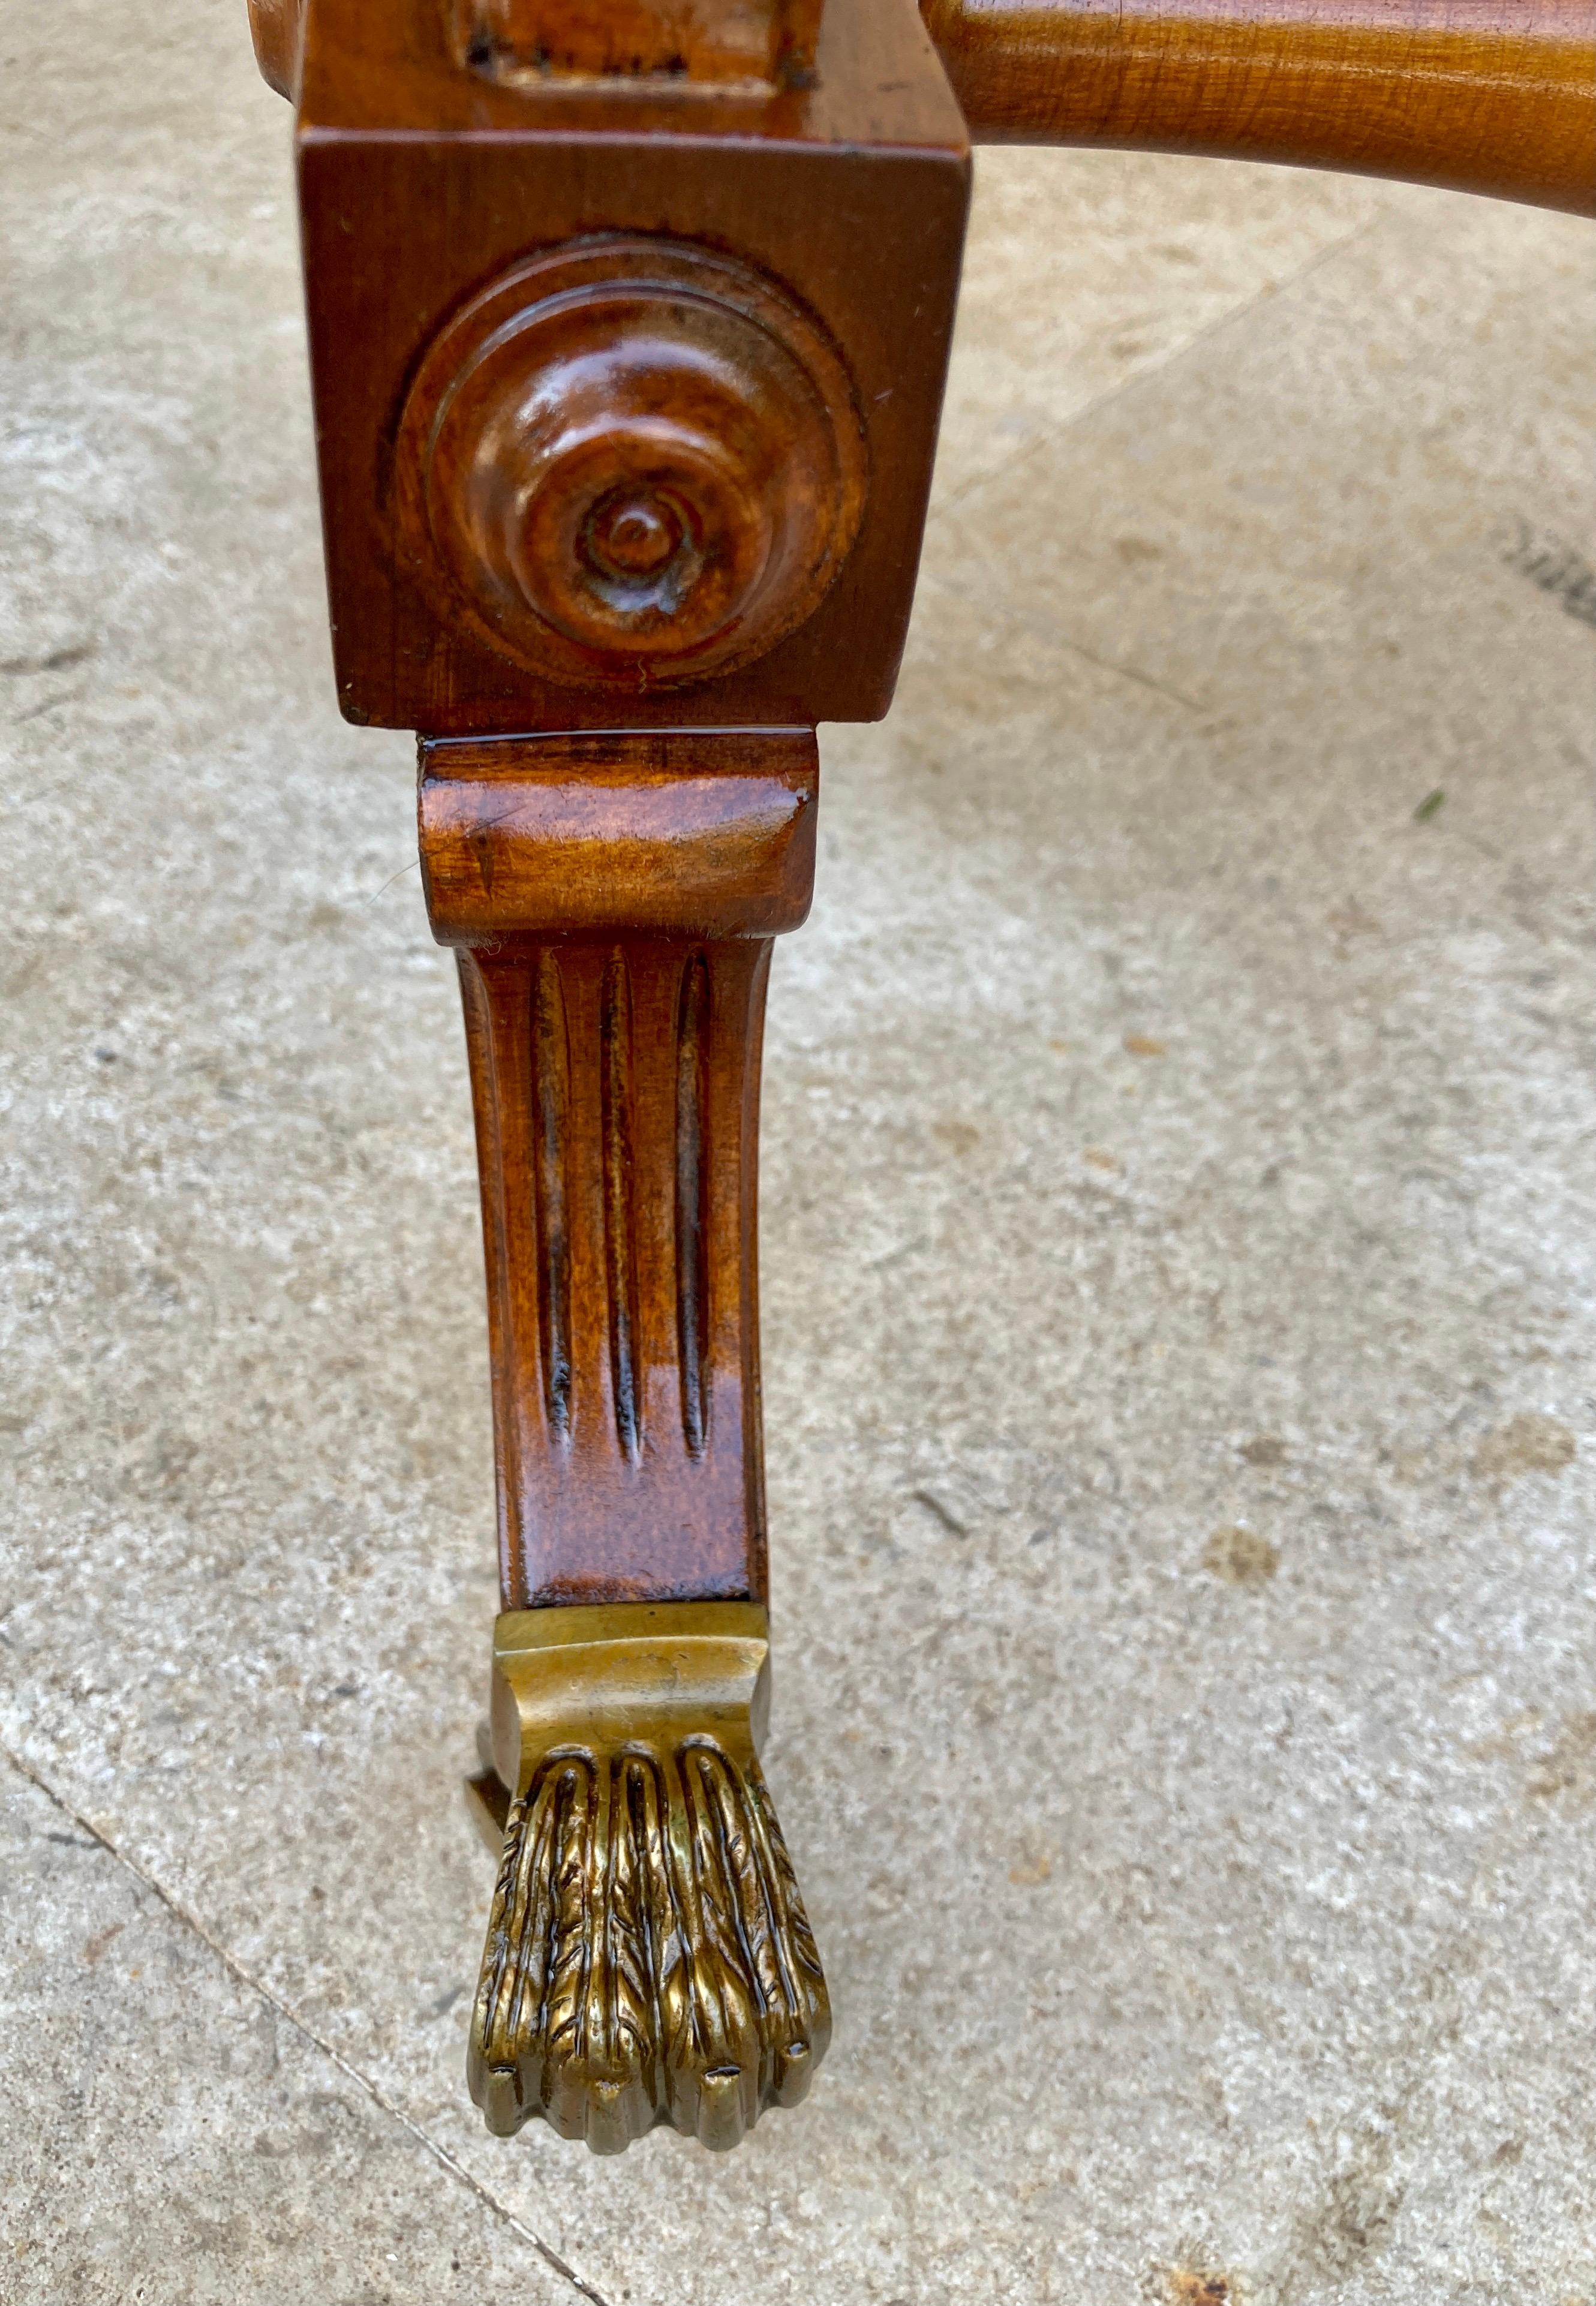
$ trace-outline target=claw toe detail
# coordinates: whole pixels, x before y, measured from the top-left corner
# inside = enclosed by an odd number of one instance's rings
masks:
[[[502,1622],[498,1662],[513,1709],[496,1688],[495,1738],[517,1744],[510,1805],[472,2029],[469,2082],[491,2131],[509,2135],[533,2114],[598,2152],[618,2152],[661,2119],[717,2150],[737,2145],[766,2106],[798,2104],[830,2035],[825,1980],[752,1740],[753,1698],[764,1661],[763,1614],[746,1605],[698,1604],[520,1613]],[[589,1628],[550,1620],[603,1619],[608,1640],[571,1640]],[[746,1624],[730,1638],[705,1618],[738,1619]]]

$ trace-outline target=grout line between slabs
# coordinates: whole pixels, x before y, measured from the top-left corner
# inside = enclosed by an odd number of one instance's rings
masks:
[[[0,1753],[63,1814],[149,1890],[174,1917],[194,1934],[240,1984],[270,2007],[367,2096],[374,2105],[531,2248],[591,2306],[610,2306],[605,2299],[445,2147],[385,2094],[379,2085],[354,2065],[266,1983],[252,1974],[155,1875],[64,1796],[30,1762],[0,1740]]]

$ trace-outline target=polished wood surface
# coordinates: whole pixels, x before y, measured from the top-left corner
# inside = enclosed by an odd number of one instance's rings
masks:
[[[922,0],[922,11],[976,139],[1150,149],[1279,161],[1405,178],[1588,213],[1596,212],[1596,0]]]
[[[801,926],[813,888],[816,818],[815,748],[811,731],[751,730],[702,735],[671,730],[618,744],[613,737],[561,735],[503,743],[463,741],[427,747],[419,801],[423,883],[433,934],[447,944],[501,953],[522,939],[613,934],[619,924],[630,936],[771,936]]]
[[[1258,158],[1409,179],[1596,214],[1596,0],[920,0],[922,12],[976,140],[1106,146]],[[646,93],[664,82],[684,87],[721,80],[746,98],[755,82],[734,75],[756,50],[774,60],[752,66],[774,87],[800,89],[818,81],[818,10],[766,10],[762,22],[729,30],[736,2],[704,23],[636,7],[654,42],[635,38],[625,59],[602,15],[545,0],[517,16],[514,0],[481,0],[456,20],[468,60],[491,79],[546,89],[560,76],[544,35],[526,30],[550,17],[569,27],[567,73]],[[284,94],[295,94],[303,0],[249,0],[261,72]]]
[[[247,0],[250,26],[258,65],[268,84],[290,99],[296,98],[301,37],[303,29],[303,0]]]
[[[488,78],[457,53],[441,0],[313,0],[304,24],[297,139],[313,387],[338,696],[349,718],[443,735],[590,727],[790,725],[877,718],[889,707],[912,602],[960,269],[969,178],[968,134],[913,0],[829,0],[819,29],[815,84],[753,97],[735,85],[674,88],[645,76],[586,87]]]
[[[764,1596],[766,1583],[758,1359],[755,1216],[759,1061],[772,935],[807,914],[813,873],[817,768],[812,731],[755,732],[425,746],[419,799],[423,865],[434,934],[458,948],[475,1106],[488,1276],[504,1606]]]
[[[434,337],[406,394],[394,459],[400,556],[445,628],[462,623],[491,651],[575,697],[602,690],[634,708],[755,662],[812,616],[841,574],[857,541],[869,491],[868,448],[847,363],[824,329],[766,274],[721,253],[662,235],[610,233],[513,265],[464,306]]]

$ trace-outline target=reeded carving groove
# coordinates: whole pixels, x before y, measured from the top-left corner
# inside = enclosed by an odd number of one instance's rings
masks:
[[[472,2027],[471,2093],[495,2133],[510,2135],[534,2114],[600,2152],[616,2152],[662,2120],[714,2148],[735,2146],[764,2107],[798,2104],[830,2037],[830,2011],[824,1977],[768,1791],[752,1755],[739,1765],[710,1737],[690,1737],[666,1747],[636,1743],[612,1754],[571,1743],[548,1755],[510,1812]]]
[[[545,1409],[550,1431],[564,1436],[569,1429],[572,1371],[570,1332],[570,1260],[564,1164],[569,1132],[569,1063],[567,1021],[558,961],[551,951],[539,954],[531,984],[530,1054],[533,1082],[533,1159],[538,1243],[542,1268],[542,1285],[538,1293],[541,1356]]]
[[[606,965],[602,992],[601,1038],[602,1165],[611,1379],[617,1433],[623,1452],[635,1462],[642,1448],[641,1406],[636,1368],[636,1344],[638,1329],[636,1261],[633,1218],[634,1168],[632,1148],[632,1029],[629,974],[624,952],[617,949]]]
[[[684,971],[679,1012],[677,1081],[676,1266],[679,1363],[684,1436],[690,1456],[701,1456],[707,1446],[711,1412],[709,1335],[710,1148],[707,1141],[710,1076],[709,1030],[711,992],[706,957],[695,952]]]

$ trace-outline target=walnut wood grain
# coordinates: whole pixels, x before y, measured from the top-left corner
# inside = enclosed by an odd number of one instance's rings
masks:
[[[1596,211],[1596,0],[920,0],[922,13],[977,141],[1054,142],[1260,158],[1421,181],[1591,214]],[[798,90],[817,81],[817,13],[725,4],[701,23],[633,0],[624,41],[606,11],[562,0],[469,0],[457,17],[457,43],[477,69],[508,82],[545,88],[564,74],[646,92],[660,82],[749,90],[759,77]],[[249,0],[258,56],[264,76],[285,94],[295,94],[303,0]]]
[[[1426,182],[1585,213],[1596,212],[1596,0],[922,0],[922,10],[975,139],[1148,149],[1289,162]]]
[[[675,90],[647,78],[590,88],[486,78],[457,52],[444,0],[312,0],[303,31],[297,148],[322,505],[339,700],[351,719],[445,735],[589,727],[798,725],[880,717],[890,703],[908,623],[930,481],[969,195],[969,138],[913,0],[827,0],[811,85],[751,96],[734,84]],[[599,264],[601,243],[621,270],[555,288],[546,266]],[[580,288],[601,334],[585,337],[564,295]]]
[[[764,1596],[766,1577],[758,1362],[755,1214],[759,1059],[772,935],[806,914],[813,871],[816,764],[812,731],[678,735],[423,747],[420,806],[423,867],[435,935],[458,946],[476,1115],[489,1292],[504,1607]]]
[[[807,916],[813,884],[816,816],[814,739],[810,731],[755,730],[704,735],[672,730],[619,746],[612,737],[558,735],[503,744],[465,741],[427,747],[419,799],[423,883],[431,922],[440,943],[499,952],[525,939],[603,935],[623,923],[628,936],[767,937],[798,927]]]

